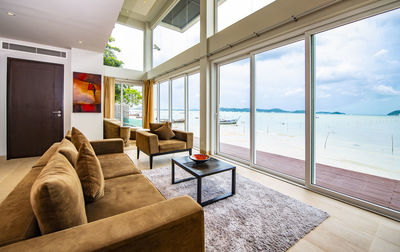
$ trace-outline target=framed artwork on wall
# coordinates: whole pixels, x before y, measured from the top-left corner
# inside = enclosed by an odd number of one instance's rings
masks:
[[[82,112],[101,113],[101,75],[97,74],[93,74],[77,72],[73,72],[73,112]]]

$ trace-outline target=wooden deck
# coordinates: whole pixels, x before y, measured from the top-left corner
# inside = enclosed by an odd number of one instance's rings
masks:
[[[400,210],[400,180],[395,180],[348,170],[316,163],[316,185],[323,187],[361,199],[393,209]],[[296,177],[301,179],[305,179],[305,161],[280,155],[268,153],[261,151],[257,151],[257,164],[270,169]],[[250,154],[250,149],[228,144],[220,143],[220,152],[234,156],[244,160],[249,160]]]

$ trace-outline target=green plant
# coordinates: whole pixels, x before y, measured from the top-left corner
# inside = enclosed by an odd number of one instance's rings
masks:
[[[142,104],[142,94],[137,90],[132,87],[132,86],[124,84],[116,84],[115,87],[115,102],[117,103],[121,103],[121,85],[123,88],[123,100],[124,104],[126,104],[130,106]]]
[[[125,63],[122,61],[117,59],[117,57],[115,54],[115,52],[121,52],[120,48],[113,46],[110,43],[114,42],[115,40],[111,35],[104,51],[103,58],[103,64],[108,66],[119,67],[123,67],[121,66]]]

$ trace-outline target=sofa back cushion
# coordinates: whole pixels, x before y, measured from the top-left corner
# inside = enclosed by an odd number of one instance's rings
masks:
[[[75,170],[67,159],[61,154],[57,152],[52,157],[37,178],[32,187],[30,195],[30,200],[33,211],[37,219],[41,233],[46,234],[83,224],[87,222],[84,199],[82,191],[82,187],[77,174]]]
[[[164,125],[168,125],[171,129],[171,122],[166,122],[164,123],[150,123],[149,125],[150,131],[151,133],[155,133],[156,130]]]
[[[77,160],[78,154],[78,152],[74,145],[72,144],[73,143],[65,138],[61,141],[61,142],[58,149],[58,152],[64,155],[68,160],[74,168]]]
[[[104,196],[104,178],[100,163],[93,150],[86,144],[88,143],[83,143],[79,150],[78,158],[76,164],[76,170],[82,185],[84,197],[86,202],[92,202],[97,200]]]
[[[92,145],[91,147],[90,142],[83,133],[74,127],[73,127],[71,131],[72,135],[72,136],[71,140],[77,150],[79,150],[80,147],[82,143],[87,143],[90,149],[91,148],[93,151]]]

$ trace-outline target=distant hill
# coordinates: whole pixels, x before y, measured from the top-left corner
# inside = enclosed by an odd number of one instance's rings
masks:
[[[297,113],[304,114],[305,112],[304,110],[300,110],[290,111],[283,110],[279,108],[275,108],[271,109],[256,109],[257,112],[272,113]],[[222,107],[221,106],[220,111],[231,112],[250,112],[250,108],[226,108]],[[338,112],[325,112],[321,111],[323,112],[316,112],[316,114],[344,114],[346,113]]]
[[[400,110],[396,110],[394,111],[393,111],[387,114],[387,115],[392,116],[400,115]]]
[[[341,112],[326,112],[320,111],[322,112],[316,112],[316,114],[341,114],[342,115],[346,113]]]

